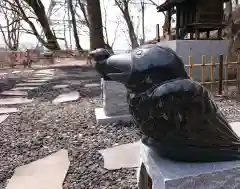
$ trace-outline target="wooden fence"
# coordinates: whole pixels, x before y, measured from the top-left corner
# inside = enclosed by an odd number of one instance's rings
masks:
[[[201,68],[201,79],[200,83],[204,85],[210,85],[211,89],[214,84],[218,84],[218,94],[222,96],[223,88],[225,85],[227,90],[227,85],[230,84],[234,83],[237,85],[238,91],[240,87],[239,82],[240,84],[240,55],[238,55],[237,60],[237,61],[233,62],[235,61],[230,62],[228,58],[229,57],[224,57],[223,55],[219,55],[219,61],[217,62],[215,61],[213,56],[210,57],[210,61],[206,62],[206,58],[203,54],[201,64],[194,64],[190,55],[189,57],[189,61],[188,65],[185,65],[188,70],[188,73],[191,79],[194,79],[193,73],[193,69],[196,68]],[[233,77],[235,79],[229,79],[229,72],[230,68],[232,70],[236,70],[236,72],[234,72]],[[206,68],[210,68],[210,79],[206,80],[206,71],[205,73]],[[216,68],[218,71],[218,78],[214,77],[214,75]]]

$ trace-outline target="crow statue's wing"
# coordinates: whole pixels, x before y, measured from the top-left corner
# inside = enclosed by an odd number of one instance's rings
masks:
[[[230,126],[225,118],[212,99],[208,91],[202,86],[200,84],[189,79],[183,79],[170,81],[158,87],[149,95],[148,102],[148,107],[145,103],[145,112],[148,111],[148,119],[144,116],[139,117],[140,128],[146,136],[151,137],[158,145],[159,150],[165,155],[173,159],[184,161],[210,161],[239,159],[240,155],[238,151],[240,144],[239,138]],[[144,120],[140,121],[142,117]]]

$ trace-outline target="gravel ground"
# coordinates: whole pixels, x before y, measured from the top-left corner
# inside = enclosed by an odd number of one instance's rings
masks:
[[[4,188],[7,180],[11,178],[14,170],[17,166],[26,164],[64,148],[68,150],[71,164],[64,184],[64,189],[101,189],[106,188],[111,189],[136,188],[136,171],[133,169],[123,169],[115,171],[108,171],[103,168],[103,159],[98,152],[98,150],[111,146],[116,143],[121,144],[135,141],[138,137],[132,124],[125,124],[98,126],[95,121],[94,108],[101,103],[99,98],[100,94],[100,90],[98,87],[89,89],[84,88],[83,84],[101,82],[95,72],[83,70],[79,68],[72,69],[68,68],[58,70],[58,77],[38,92],[34,94],[35,102],[30,104],[19,106],[23,112],[13,114],[1,125],[0,140],[0,188]],[[68,91],[67,89],[61,90],[54,90],[50,87],[55,84],[64,84],[72,82],[70,89],[79,90],[81,97],[77,102],[65,103],[57,106],[50,103],[59,94],[64,91]]]
[[[35,100],[32,104],[18,106],[22,109],[21,113],[12,114],[5,122],[1,124],[0,141],[0,189],[4,188],[7,182],[11,177],[15,168],[18,166],[26,164],[64,148],[68,150],[71,163],[69,170],[64,183],[64,189],[133,189],[137,188],[136,183],[136,173],[135,169],[122,169],[114,171],[108,171],[103,168],[103,159],[98,152],[98,150],[111,146],[116,143],[120,144],[132,142],[136,141],[139,137],[133,125],[129,124],[115,124],[102,126],[98,126],[95,121],[94,108],[101,104],[99,87],[91,88],[85,88],[83,84],[92,83],[99,83],[100,79],[93,70],[85,68],[68,68],[64,67],[56,71],[58,77],[53,80],[46,86],[32,94]],[[240,120],[240,104],[233,100],[224,100],[218,102],[221,109],[230,121],[235,121]],[[70,89],[80,91],[81,98],[76,102],[65,103],[60,105],[54,105],[50,103],[57,95],[64,91],[68,91]],[[52,86],[56,84],[70,84],[69,89],[62,89],[53,90]]]

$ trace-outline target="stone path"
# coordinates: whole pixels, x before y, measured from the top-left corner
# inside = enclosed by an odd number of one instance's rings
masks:
[[[29,103],[30,103],[35,99],[29,99],[29,93],[34,90],[37,90],[55,77],[55,70],[53,69],[45,69],[43,70],[35,71],[33,75],[29,78],[28,79],[24,79],[21,83],[17,83],[14,87],[8,90],[6,90],[0,93],[0,123],[1,123],[6,120],[11,113],[15,113],[19,111],[17,108],[9,107],[6,106],[12,105],[14,106]],[[67,92],[63,90],[64,93],[56,97],[52,102],[52,103],[57,105],[57,104],[65,102],[78,100],[80,96],[79,92],[75,91],[68,90]],[[70,85],[56,85],[51,88],[55,89],[63,89],[68,87]]]
[[[48,81],[54,78],[54,70],[52,69],[45,69],[47,70],[43,70],[35,71],[31,78],[26,79],[22,82],[15,85],[12,89],[4,91],[0,94],[0,123],[1,123],[6,120],[11,113],[15,113],[19,111],[17,108],[9,107],[6,106],[12,105],[16,105],[30,103],[34,100],[28,98],[28,93],[33,90],[37,89],[43,85]],[[16,70],[13,74],[18,73]]]

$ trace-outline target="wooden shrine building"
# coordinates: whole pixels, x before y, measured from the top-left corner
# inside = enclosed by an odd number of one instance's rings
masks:
[[[230,0],[166,0],[163,4],[157,7],[158,12],[166,12],[168,20],[167,23],[168,30],[168,34],[171,39],[171,16],[176,13],[176,32],[175,39],[185,39],[186,34],[190,34],[190,39],[195,39],[197,40],[201,38],[200,32],[201,33],[205,31],[206,35],[205,39],[209,37],[211,31],[217,30],[217,39],[222,39],[222,29],[227,26],[224,20],[224,2],[228,2]]]

